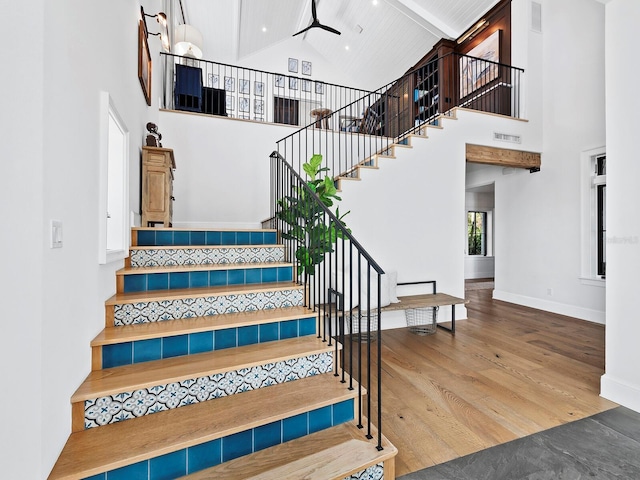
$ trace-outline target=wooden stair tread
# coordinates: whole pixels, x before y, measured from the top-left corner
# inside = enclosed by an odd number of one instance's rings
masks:
[[[146,230],[151,231],[167,231],[171,232],[180,231],[188,231],[223,232],[277,232],[277,229],[259,228],[250,229],[244,228],[193,228],[171,227],[167,228],[161,227],[132,227],[131,230],[134,231],[142,231]]]
[[[120,304],[167,300],[225,295],[249,293],[279,290],[300,290],[304,287],[288,280],[287,282],[277,282],[257,284],[247,284],[224,286],[205,287],[164,290],[155,290],[139,292],[123,293],[117,293],[110,298],[105,303],[106,306]]]
[[[256,366],[302,356],[332,351],[334,347],[312,335],[276,341],[254,344],[185,356],[175,357],[93,371],[87,377],[70,399],[72,403],[80,402],[108,395],[175,382],[190,378],[195,378],[222,372]]]
[[[49,477],[50,480],[83,478],[195,445],[356,397],[358,388],[351,391],[331,374],[323,374],[217,399],[130,420],[72,433]]]
[[[263,450],[224,463],[180,478],[187,480],[234,480],[240,478],[248,480],[267,480],[271,479],[286,480],[341,480],[372,465],[383,462],[397,455],[397,449],[383,436],[383,451],[377,451],[375,440],[367,440],[365,436],[366,431],[358,428],[351,421]]]
[[[299,306],[233,313],[173,320],[112,327],[107,327],[91,341],[91,347],[155,338],[165,336],[173,336],[227,328],[231,328],[304,318],[316,317],[316,313],[306,307]]]
[[[140,250],[174,250],[179,249],[183,250],[194,249],[223,249],[240,248],[244,249],[263,248],[284,248],[283,244],[258,244],[236,245],[206,245],[158,245],[141,246],[137,245],[131,246],[128,248],[133,251]]]
[[[292,263],[280,262],[265,263],[210,263],[204,264],[160,266],[134,267],[125,267],[118,270],[115,275],[151,274],[158,273],[190,272],[195,271],[235,270],[240,269],[263,268],[292,267]]]

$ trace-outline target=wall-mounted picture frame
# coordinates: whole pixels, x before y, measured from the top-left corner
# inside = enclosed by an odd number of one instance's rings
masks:
[[[309,75],[309,77],[312,73],[312,63],[308,61],[303,60],[301,63],[301,73],[304,75]]]
[[[152,62],[145,29],[144,23],[141,19],[139,22],[138,35],[138,76],[147,105],[151,106],[151,90]]]
[[[311,92],[311,88],[312,82],[309,80],[303,79],[301,82],[301,87],[302,91],[307,92]]]
[[[324,94],[324,84],[320,82],[316,82],[315,85],[315,93],[320,95]]]
[[[274,80],[275,87],[282,88],[286,87],[285,86],[285,76],[283,75],[275,75],[275,82]]]
[[[465,97],[476,90],[486,85],[497,78],[499,74],[498,65],[500,58],[500,30],[495,31],[475,47],[469,51],[464,56],[460,58],[460,96]]]
[[[219,88],[219,75],[210,73],[208,75],[208,86],[212,88]]]
[[[262,82],[255,81],[254,84],[254,92],[256,96],[260,96],[260,97],[264,96],[264,83]]]
[[[239,90],[238,90],[240,94],[244,94],[249,95],[250,93],[250,81],[248,80],[243,79],[239,79]]]
[[[298,79],[294,77],[289,77],[289,89],[292,90],[297,90],[298,88]]]
[[[288,61],[288,71],[294,73],[298,73],[298,59],[293,58],[289,58]]]
[[[229,77],[225,76],[224,78],[225,86],[225,90],[229,92],[235,92],[235,78],[233,77]]]
[[[238,108],[239,112],[247,112],[247,114],[250,110],[250,102],[248,97],[239,97],[238,100]]]
[[[264,113],[264,101],[262,100],[255,99],[254,102],[254,113],[257,115],[263,115]]]
[[[234,97],[231,95],[227,95],[226,98],[226,106],[225,104],[226,110],[227,112],[232,111],[235,109],[234,101]]]

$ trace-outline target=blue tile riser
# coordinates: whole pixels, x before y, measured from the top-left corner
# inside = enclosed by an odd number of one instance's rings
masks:
[[[218,248],[189,248],[155,249],[151,247],[140,249],[132,250],[130,257],[131,267],[172,266],[216,264],[243,264],[284,262],[284,247],[280,246],[274,247],[240,247]]]
[[[201,332],[190,334],[160,338],[135,341],[102,346],[102,369],[185,355],[203,353],[228,348],[316,334],[316,317],[310,317],[241,327]]]
[[[137,246],[200,246],[213,245],[217,246],[222,245],[275,245],[277,242],[277,236],[276,232],[270,231],[199,231],[177,230],[137,230]]]
[[[230,295],[225,295],[167,300],[114,305],[114,326],[119,326],[198,317],[230,313],[244,312],[303,305],[303,293],[301,289],[282,290]]]
[[[84,480],[121,480],[134,478],[142,480],[159,480],[167,478],[167,472],[171,472],[173,478],[206,469],[246,454],[252,453],[310,433],[313,427],[325,422],[327,428],[354,419],[354,400],[346,400],[339,403],[280,420],[245,431],[224,437],[148,460],[90,477]],[[355,474],[346,479],[364,479],[369,477]],[[327,412],[331,413],[328,424],[326,420]],[[370,477],[377,480],[383,477]],[[135,476],[139,472],[141,476]]]
[[[319,354],[315,354],[238,370],[229,371],[215,374],[132,391],[118,393],[84,401],[85,429],[93,428],[210,400],[313,376],[333,371],[333,352],[325,352]]]
[[[243,268],[208,270],[184,272],[137,274],[128,274],[124,276],[124,293],[191,288],[195,288],[219,286],[228,286],[293,281],[293,266],[284,267],[273,267]]]

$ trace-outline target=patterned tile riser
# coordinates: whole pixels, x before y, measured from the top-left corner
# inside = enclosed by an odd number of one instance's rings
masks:
[[[344,480],[383,480],[384,476],[384,472],[383,463],[378,463],[380,464],[373,465],[364,470],[355,473],[350,476],[345,478]]]
[[[114,325],[119,326],[214,315],[229,313],[244,312],[286,307],[299,306],[303,305],[303,292],[297,289],[271,292],[263,292],[232,295],[193,298],[123,304],[114,306]]]
[[[150,248],[142,250],[133,250],[131,254],[131,267],[165,266],[200,265],[209,264],[233,264],[256,263],[271,263],[284,261],[284,247],[246,248],[221,248],[215,249],[207,248],[201,249],[187,248],[165,249],[156,249]]]
[[[333,351],[304,357],[206,376],[143,389],[106,396],[84,402],[85,416],[85,429],[97,427],[205,401],[286,382],[304,378],[333,371]]]

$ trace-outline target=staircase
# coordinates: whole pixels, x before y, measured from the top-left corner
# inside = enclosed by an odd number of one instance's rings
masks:
[[[317,314],[304,306],[304,287],[293,282],[293,266],[285,262],[285,247],[277,244],[276,230],[232,231],[133,228],[131,253],[124,268],[116,273],[116,294],[105,303],[105,328],[92,342],[92,371],[72,396],[72,432],[50,475],[49,479],[154,480],[182,478],[197,479],[393,479],[395,448],[383,437],[382,451],[355,423],[363,390],[351,389],[337,377],[340,344],[322,341]]]

